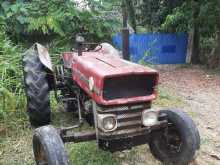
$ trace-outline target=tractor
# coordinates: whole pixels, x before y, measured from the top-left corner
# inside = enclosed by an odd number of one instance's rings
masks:
[[[64,147],[64,143],[70,142],[79,143],[77,142],[95,141],[100,149],[106,150],[112,152],[127,150],[139,145],[148,144],[151,152],[156,159],[167,165],[187,165],[196,158],[200,145],[200,136],[197,127],[191,118],[181,110],[173,109],[160,110],[152,108],[152,102],[158,97],[157,89],[159,78],[159,74],[156,70],[129,61],[129,33],[126,27],[127,18],[125,13],[122,33],[123,45],[122,58],[119,52],[111,45],[107,43],[94,45],[94,43],[86,43],[84,37],[80,34],[76,36],[77,48],[71,52],[65,52],[60,55],[60,64],[56,66],[52,65],[50,55],[45,47],[37,43],[24,53],[23,63],[24,69],[24,82],[27,99],[27,110],[30,122],[32,126],[37,127],[34,132],[33,139],[33,151],[35,160],[37,165],[66,165],[70,164],[67,154]],[[65,111],[72,112],[77,123],[69,127],[64,127],[56,128],[51,125],[50,91],[54,91],[55,97],[63,106]],[[87,123],[92,127],[88,130],[76,131],[76,128],[82,128],[83,123]]]
[[[93,50],[88,50],[85,45],[88,45],[82,36],[77,36],[78,49],[75,51],[62,53],[61,58],[62,65],[53,68],[49,54],[46,48],[37,43],[30,49],[24,53],[24,80],[27,98],[27,106],[29,118],[31,125],[38,127],[34,132],[33,139],[33,150],[36,164],[61,165],[66,165],[70,163],[64,148],[64,143],[71,142],[75,143],[95,140],[99,148],[112,152],[127,150],[139,145],[148,144],[153,155],[165,164],[186,165],[190,162],[195,159],[196,154],[200,147],[200,138],[198,130],[191,118],[185,113],[179,110],[174,109],[158,110],[151,108],[152,101],[156,99],[159,75],[157,71],[148,67],[133,63],[120,57],[119,53],[109,44],[100,44]],[[70,127],[54,128],[51,124],[50,91],[54,90],[57,100],[62,102],[67,111],[72,111],[77,119],[78,123]],[[81,127],[84,122],[89,123],[93,129],[76,132],[75,129]]]

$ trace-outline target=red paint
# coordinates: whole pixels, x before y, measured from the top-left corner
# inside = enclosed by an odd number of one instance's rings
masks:
[[[133,103],[142,102],[148,102],[156,99],[157,94],[155,89],[153,94],[149,96],[137,97],[133,98],[119,99],[111,100],[107,101],[103,99],[102,94],[98,95],[96,92],[92,92],[89,90],[88,81],[90,77],[93,77],[95,86],[98,90],[102,91],[104,79],[108,77],[119,77],[124,75],[139,74],[147,74],[145,75],[154,74],[156,77],[156,86],[158,83],[158,79],[159,77],[158,72],[148,67],[145,67],[141,65],[126,61],[117,56],[108,55],[101,52],[83,52],[82,56],[78,56],[77,53],[63,53],[63,59],[69,61],[65,63],[72,62],[72,73],[73,80],[77,82],[77,83],[96,103],[104,105],[113,105]],[[87,79],[87,81],[84,80]]]

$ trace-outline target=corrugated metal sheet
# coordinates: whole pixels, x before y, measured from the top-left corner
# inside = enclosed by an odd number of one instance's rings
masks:
[[[131,34],[130,37],[130,48],[131,60],[135,62],[144,62],[154,64],[182,64],[186,62],[187,45],[188,37],[186,33],[171,34],[157,33],[149,33],[147,34]],[[122,43],[121,34],[118,34],[113,37],[113,43],[116,48],[121,49],[122,47]]]

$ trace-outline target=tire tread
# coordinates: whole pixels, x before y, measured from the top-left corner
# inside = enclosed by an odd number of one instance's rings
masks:
[[[40,61],[38,56],[37,55],[33,53],[34,54],[28,54],[23,58],[24,72],[24,81],[27,99],[27,111],[29,115],[29,119],[31,123],[31,125],[37,127],[49,124],[51,120],[50,111],[49,88],[49,87],[43,65]]]

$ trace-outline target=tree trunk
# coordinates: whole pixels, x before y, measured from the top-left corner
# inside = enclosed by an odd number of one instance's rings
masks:
[[[125,4],[127,6],[127,10],[129,17],[129,21],[131,25],[134,30],[135,34],[136,32],[136,25],[137,27],[136,23],[136,19],[134,6],[132,0],[127,0]]]
[[[191,61],[193,50],[193,31],[190,31],[188,37],[188,41],[187,52],[186,63],[189,64],[191,63]]]
[[[197,27],[197,24],[193,29],[193,33],[192,33],[193,35],[192,40],[193,38],[192,42],[193,46],[192,44],[192,51],[191,62],[194,64],[199,64],[200,62],[200,40],[199,27]]]
[[[217,28],[216,33],[216,40],[213,50],[211,52],[210,56],[208,60],[208,67],[212,69],[219,68],[220,70],[220,15],[218,18],[219,21],[217,21],[216,30]]]
[[[220,68],[220,32],[219,30],[216,34],[216,45],[213,49],[210,55],[208,62],[208,66],[211,70],[212,69]]]
[[[200,36],[198,20],[197,21],[200,10],[200,7],[198,3],[199,2],[194,1],[194,5],[193,18],[193,25],[192,36],[193,34],[192,38],[192,42],[191,42],[192,44],[191,49],[192,47],[191,56],[191,60],[192,64],[199,64],[201,62],[200,59]]]

